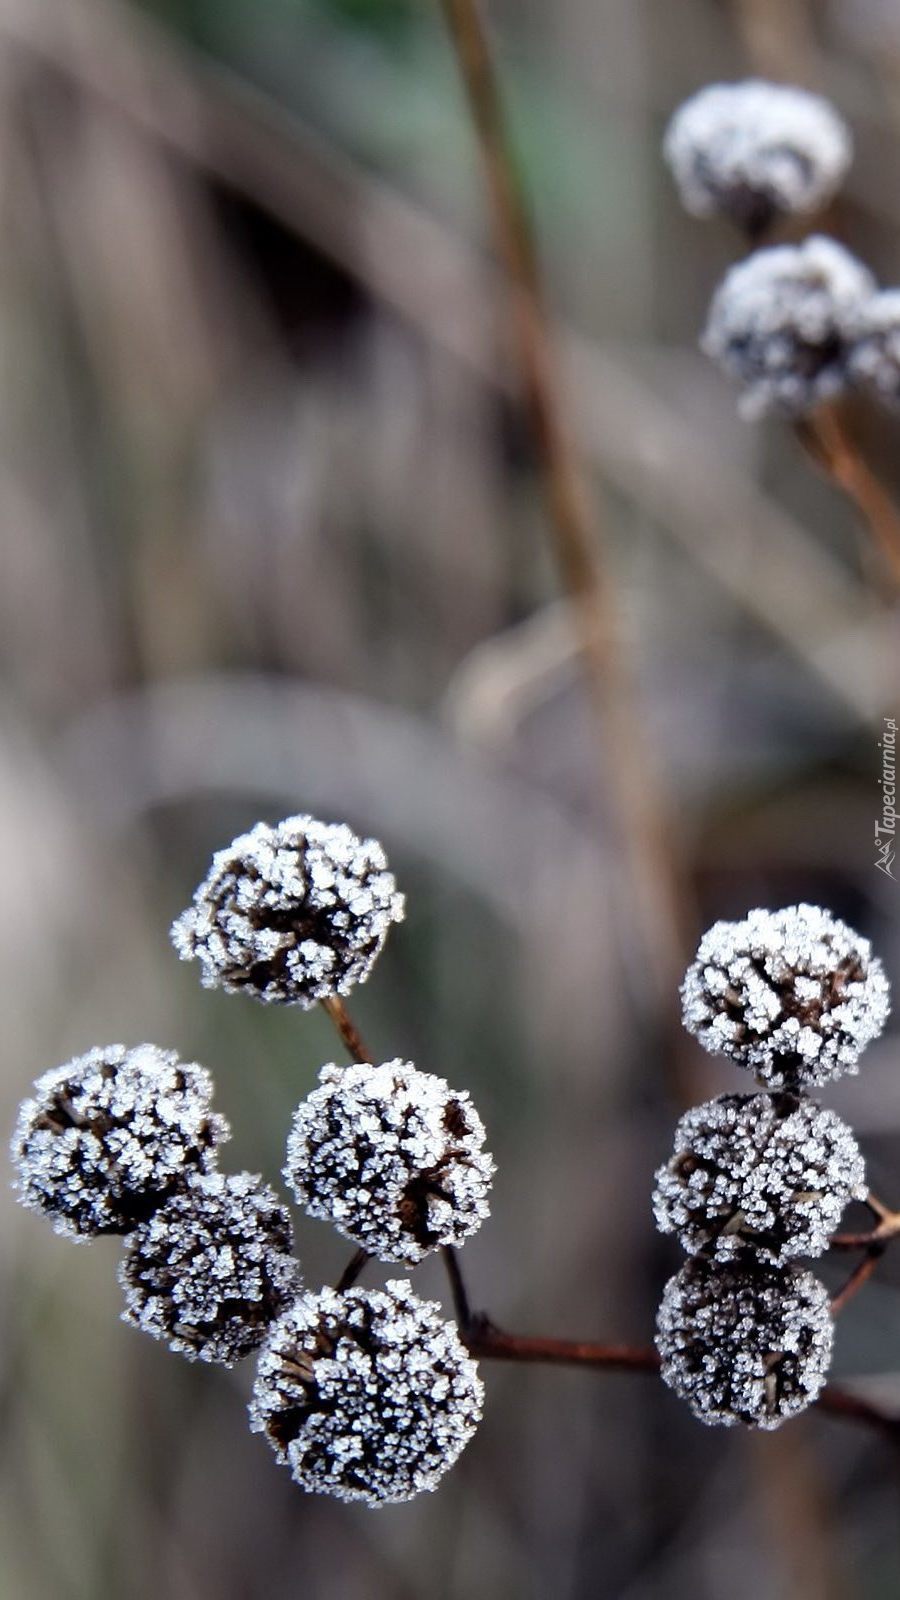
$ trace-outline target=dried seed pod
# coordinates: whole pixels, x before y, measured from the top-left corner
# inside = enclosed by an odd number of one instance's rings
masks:
[[[764,1430],[774,1429],[815,1401],[825,1382],[832,1355],[833,1323],[827,1290],[811,1273],[792,1266],[778,1269],[747,1262],[724,1264],[693,1258],[667,1283],[659,1311],[656,1340],[664,1382],[689,1404],[701,1422],[729,1426],[739,1423]]]
[[[852,146],[848,129],[833,107],[823,98],[799,88],[753,79],[737,83],[708,85],[695,94],[676,111],[665,134],[664,151],[686,209],[699,217],[723,213],[754,237],[763,231],[777,215],[808,211],[823,205],[837,190],[851,162]]]
[[[676,1234],[685,1250],[725,1260],[749,1250],[762,1260],[778,1263],[796,1256],[823,1254],[848,1202],[866,1194],[864,1162],[853,1134],[840,1117],[810,1100],[762,1094],[748,1096],[727,1094],[690,1110],[678,1123],[673,1157],[657,1172],[653,1204],[659,1231]]]
[[[175,1052],[145,1044],[129,1049],[122,1045],[98,1047],[43,1075],[34,1085],[34,1094],[21,1105],[10,1152],[18,1174],[17,1187],[23,1205],[50,1215],[56,1231],[72,1238],[128,1233],[164,1203],[190,1175],[213,1165],[216,1147],[231,1135],[226,1120],[211,1111],[213,1087],[209,1073],[198,1064],[181,1062]]]
[[[495,1164],[484,1150],[484,1126],[467,1093],[453,1092],[442,1078],[416,1070],[411,1063],[395,1060],[379,1065],[325,1066],[320,1073],[320,1085],[297,1109],[288,1143],[284,1176],[299,1202],[314,1216],[332,1221],[343,1234],[380,1259],[414,1264],[440,1245],[461,1243],[475,1231],[489,1212],[488,1197]]]
[[[326,824],[301,814],[272,825],[261,822],[214,856],[210,872],[195,892],[193,903],[173,924],[172,940],[182,960],[198,959],[204,986],[251,994],[262,1001],[295,1004],[307,1008],[322,998],[344,993],[365,980],[383,946],[389,926],[403,917],[404,905],[380,843],[360,839],[342,824]]]
[[[796,1091],[828,1082],[845,1072],[854,1073],[864,1048],[881,1033],[889,1012],[889,990],[881,964],[871,953],[870,944],[824,910],[803,904],[777,911],[753,910],[742,922],[717,922],[704,936],[682,986],[684,1024],[708,1051],[728,1056],[752,1072],[771,1089]]]
[[[741,410],[750,419],[774,409],[794,416],[807,414],[842,391],[848,382],[847,360],[853,321],[868,298],[875,292],[875,281],[865,267],[834,240],[814,235],[799,245],[785,245],[757,251],[730,269],[713,298],[700,347],[743,387]]]
[[[126,1295],[123,1321],[167,1343],[169,1348],[190,1358],[231,1366],[258,1347],[270,1326],[300,1291],[300,1268],[292,1253],[292,1232],[289,1214],[272,1189],[251,1173],[227,1175],[213,1173],[199,1177],[174,1196],[130,1237],[118,1276]]]
[[[250,1414],[252,1431],[265,1433],[277,1456],[304,1489],[375,1506],[402,1501],[435,1487],[473,1434],[481,1415],[483,1390],[475,1362],[468,1356],[453,1325],[444,1319],[437,1303],[420,1301],[405,1281],[390,1281],[383,1290],[353,1289],[341,1294],[331,1290],[301,1295],[271,1330],[261,1350]]]

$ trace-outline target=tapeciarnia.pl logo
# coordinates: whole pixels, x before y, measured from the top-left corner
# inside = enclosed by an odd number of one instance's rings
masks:
[[[875,868],[894,879],[896,816],[896,746],[897,726],[896,719],[885,717],[882,738],[877,742],[882,753],[881,772],[879,780],[882,792],[882,816],[875,826]]]

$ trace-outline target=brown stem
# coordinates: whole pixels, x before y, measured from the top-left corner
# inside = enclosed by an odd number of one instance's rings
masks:
[[[375,1063],[375,1058],[368,1049],[362,1037],[352,1020],[342,1000],[336,996],[330,996],[321,1000],[321,1004],[335,1027],[353,1061],[357,1063]]]
[[[606,746],[603,770],[612,787],[617,826],[625,845],[640,932],[661,996],[667,998],[677,974],[685,941],[683,895],[649,757],[640,738],[641,718],[634,706],[632,686],[617,646],[617,609],[608,570],[600,565],[601,536],[586,475],[575,450],[561,398],[554,348],[528,210],[509,140],[498,81],[477,0],[440,0],[458,61],[479,145],[498,248],[509,282],[509,308],[525,403],[531,423],[559,568],[574,612],[591,698],[602,722]]]
[[[809,456],[855,505],[866,523],[896,586],[900,589],[900,514],[877,477],[864,460],[839,415],[832,407],[825,406],[795,424],[796,435]]]
[[[884,1250],[884,1245],[876,1245],[871,1247],[856,1265],[842,1288],[831,1300],[831,1312],[836,1317],[864,1285],[872,1275]]]
[[[443,1246],[442,1253],[450,1285],[456,1319],[461,1330],[467,1331],[473,1326],[473,1318],[469,1299],[459,1259],[458,1251],[452,1246]]]
[[[654,1348],[519,1336],[501,1332],[485,1317],[476,1314],[467,1329],[462,1329],[462,1337],[471,1354],[480,1359],[495,1359],[521,1363],[585,1366],[612,1371],[658,1373],[660,1366],[659,1356]],[[885,1433],[895,1445],[900,1446],[900,1419],[841,1389],[830,1386],[822,1392],[816,1403],[821,1410],[844,1420],[856,1422]]]
[[[462,1337],[471,1354],[481,1359],[497,1359],[522,1363],[587,1366],[617,1370],[659,1372],[660,1359],[654,1348],[516,1335],[501,1331],[484,1315],[476,1313],[462,1329]]]
[[[371,1258],[368,1252],[360,1247],[355,1253],[344,1269],[335,1287],[337,1293],[342,1293],[350,1289],[356,1283],[365,1267]]]
[[[872,1214],[878,1219],[875,1227],[865,1231],[833,1234],[829,1242],[831,1247],[842,1250],[869,1249],[873,1246],[884,1245],[900,1234],[900,1212],[891,1211],[873,1192],[869,1191],[864,1202]]]

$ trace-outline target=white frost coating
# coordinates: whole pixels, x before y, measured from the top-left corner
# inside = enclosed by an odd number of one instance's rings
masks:
[[[847,1204],[866,1195],[864,1162],[853,1134],[840,1117],[812,1101],[762,1095],[725,1095],[690,1110],[677,1125],[673,1157],[656,1175],[653,1205],[658,1228],[665,1233],[675,1233],[689,1254],[704,1252],[722,1261],[749,1250],[761,1260],[778,1263],[791,1257],[823,1254]]]
[[[451,1091],[443,1078],[417,1071],[411,1063],[395,1060],[379,1065],[323,1066],[320,1085],[297,1109],[288,1142],[284,1177],[298,1200],[312,1216],[331,1221],[339,1231],[381,1260],[414,1264],[439,1245],[463,1243],[489,1214],[488,1196],[495,1163],[484,1150],[485,1129],[467,1093]]]
[[[172,939],[180,958],[200,961],[202,984],[232,992],[246,991],[267,1002],[295,1003],[305,1008],[328,996],[348,993],[354,984],[365,981],[383,945],[390,925],[404,916],[404,898],[398,892],[380,843],[360,839],[343,824],[325,824],[302,814],[273,825],[261,822],[214,856],[209,874],[195,892],[193,903],[173,924]]]
[[[666,1384],[685,1400],[702,1423],[731,1426],[739,1423],[770,1431],[814,1402],[824,1385],[832,1356],[834,1328],[826,1287],[810,1273],[793,1266],[781,1269],[718,1264],[695,1258],[668,1282],[658,1313],[656,1344],[662,1360],[661,1374]]]
[[[476,1366],[436,1303],[420,1301],[406,1281],[389,1281],[384,1290],[324,1291],[302,1295],[271,1330],[261,1350],[250,1412],[251,1430],[266,1434],[277,1456],[304,1489],[374,1506],[408,1500],[421,1492],[434,1490],[472,1435],[482,1414],[483,1388]]]
[[[872,955],[870,943],[821,908],[803,904],[777,911],[753,910],[742,922],[718,922],[703,936],[694,963],[688,968],[681,991],[684,1024],[709,1052],[728,1056],[752,1072],[770,1088],[794,1090],[823,1084],[845,1073],[855,1073],[861,1052],[882,1033],[889,1011],[889,988],[880,962]]]
[[[700,90],[674,113],[664,140],[664,152],[687,210],[702,218],[722,211],[751,232],[766,226],[774,214],[807,211],[823,205],[838,189],[852,158],[852,142],[846,125],[827,100],[801,89],[754,79],[732,84],[714,84]]]
[[[215,1172],[192,1181],[130,1237],[118,1276],[125,1295],[124,1322],[165,1342],[171,1350],[194,1359],[231,1366],[259,1346],[267,1330],[300,1290],[300,1267],[293,1256],[290,1216],[274,1192],[254,1174],[223,1175]]]
[[[190,1173],[213,1165],[215,1147],[231,1135],[226,1119],[210,1111],[214,1084],[202,1066],[180,1062],[177,1054],[146,1043],[131,1049],[119,1044],[96,1048],[37,1079],[32,1098],[21,1105],[11,1145],[20,1200],[27,1207],[50,1215],[57,1232],[76,1239],[98,1234],[127,1233],[146,1219]]]
[[[892,289],[875,294],[861,306],[848,331],[849,340],[848,369],[851,381],[867,389],[881,401],[894,407],[900,406],[900,289]]]
[[[875,281],[865,267],[834,240],[814,235],[799,246],[787,245],[757,251],[728,271],[713,299],[700,348],[745,387],[740,410],[750,419],[773,409],[800,416],[841,392],[847,384],[848,339],[854,318],[875,290]]]

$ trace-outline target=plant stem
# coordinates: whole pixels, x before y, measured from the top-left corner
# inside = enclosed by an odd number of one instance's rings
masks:
[[[443,1247],[442,1253],[450,1285],[456,1319],[460,1329],[467,1330],[474,1324],[468,1295],[459,1259],[458,1251],[449,1245]]]
[[[365,1267],[371,1258],[367,1251],[360,1247],[355,1253],[344,1269],[335,1287],[337,1293],[342,1293],[351,1288],[357,1281]]]
[[[660,1360],[655,1348],[528,1337],[503,1333],[486,1318],[476,1314],[468,1327],[461,1330],[464,1343],[472,1355],[480,1359],[495,1359],[521,1363],[586,1366],[610,1371],[659,1373]],[[838,1388],[828,1386],[814,1403],[821,1410],[844,1420],[858,1423],[885,1433],[896,1447],[900,1447],[900,1416],[896,1417],[869,1402]]]
[[[823,406],[807,418],[799,420],[795,425],[795,433],[806,452],[829,478],[855,505],[867,526],[896,587],[900,590],[900,515],[880,481],[864,460],[839,415],[832,406]]]
[[[601,570],[599,555],[601,539],[588,482],[574,447],[560,394],[555,355],[528,209],[511,149],[496,71],[476,0],[440,0],[451,40],[455,49],[480,150],[498,250],[509,281],[509,308],[524,397],[532,428],[559,568],[574,612],[591,699],[602,726],[605,743],[604,776],[611,786],[617,826],[625,845],[638,925],[660,999],[666,1000],[676,979],[686,938],[683,891],[648,754],[639,733],[643,721],[635,708],[631,682],[617,645],[617,608],[608,570]]]
[[[342,1000],[337,996],[328,996],[320,1002],[338,1032],[345,1047],[355,1063],[374,1063],[376,1058],[370,1053],[360,1033],[353,1022]]]
[[[831,1300],[832,1315],[837,1316],[866,1283],[873,1273],[884,1251],[884,1245],[875,1244],[870,1246],[866,1253],[856,1265],[841,1290]]]

